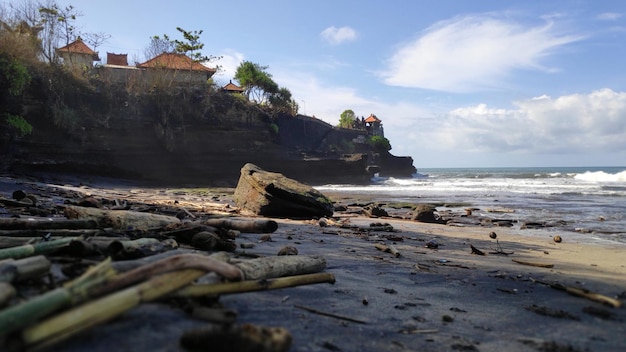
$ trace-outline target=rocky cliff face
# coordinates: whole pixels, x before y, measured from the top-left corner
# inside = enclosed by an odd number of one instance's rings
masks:
[[[312,184],[337,183],[368,183],[371,177],[367,167],[371,160],[371,152],[342,153],[338,145],[328,146],[328,137],[336,133],[325,126],[315,131],[311,128],[303,135],[295,131],[303,126],[299,124],[280,123],[287,117],[273,118],[256,107],[222,92],[205,93],[181,91],[176,94],[137,96],[94,89],[51,107],[40,101],[32,101],[25,117],[33,126],[33,133],[26,137],[10,140],[6,135],[0,143],[5,172],[29,174],[40,172],[89,174],[133,179],[162,184],[190,184],[212,186],[235,186],[238,179],[241,167],[247,163],[253,163],[266,170],[283,173],[288,177]],[[388,168],[407,177],[413,172],[412,159],[402,165]],[[352,135],[347,134],[342,138],[334,136],[336,143],[351,140]],[[292,143],[294,135],[299,142],[298,146]]]

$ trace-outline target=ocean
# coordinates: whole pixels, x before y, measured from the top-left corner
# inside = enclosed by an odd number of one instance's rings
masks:
[[[514,229],[521,235],[538,236],[557,234],[583,243],[604,242],[617,242],[626,243],[626,167],[542,167],[538,168],[437,168],[421,169],[411,178],[388,178],[374,177],[371,185],[325,185],[315,186],[320,192],[329,191],[336,193],[356,194],[365,193],[379,201],[419,203],[444,203],[453,204],[445,210],[463,212],[466,207],[478,208],[477,212],[482,216],[504,219],[515,220]],[[536,229],[521,229],[523,222],[546,222],[557,226]],[[499,208],[501,212],[492,212]],[[459,204],[455,210],[454,204]]]

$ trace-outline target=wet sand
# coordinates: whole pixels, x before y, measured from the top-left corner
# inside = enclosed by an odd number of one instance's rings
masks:
[[[254,247],[237,252],[258,255],[274,255],[285,245],[296,247],[300,255],[323,255],[329,263],[326,271],[335,274],[336,282],[269,291],[220,296],[222,306],[237,311],[237,322],[286,327],[293,336],[292,351],[626,351],[626,311],[571,294],[546,284],[556,284],[595,292],[624,302],[626,298],[626,246],[618,244],[581,244],[563,234],[562,243],[555,243],[549,234],[545,238],[524,236],[509,228],[455,227],[389,218],[367,218],[361,215],[335,212],[335,220],[344,222],[345,227],[335,226],[320,227],[317,221],[275,219],[279,224],[278,230],[271,234],[272,241],[259,242],[260,234],[241,234],[236,240],[237,245],[248,244]],[[54,350],[75,351],[180,351],[179,338],[186,329],[206,325],[165,302],[145,304],[102,326],[97,327],[58,345]],[[63,189],[95,195],[149,202],[175,202],[189,208],[232,203],[227,190],[210,190],[203,192],[186,189],[169,190],[98,184],[83,186],[68,184]],[[370,223],[389,223],[394,231],[369,231]],[[376,244],[392,246],[399,252],[399,256],[378,249]],[[310,308],[333,316],[317,314],[302,308]],[[486,255],[472,254],[471,245]],[[497,242],[488,236],[493,230],[497,235]],[[437,248],[428,248],[429,240],[437,243]],[[4,185],[3,192],[12,187]],[[496,253],[498,249],[509,254]]]

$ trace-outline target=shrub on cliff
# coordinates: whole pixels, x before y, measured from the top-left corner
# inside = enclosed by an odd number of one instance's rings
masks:
[[[20,62],[7,53],[0,52],[0,119],[2,119],[11,133],[16,133],[21,136],[31,133],[32,127],[20,114],[21,109],[22,93],[29,83],[31,78],[26,67]]]
[[[377,151],[387,152],[388,151],[392,149],[391,145],[388,139],[384,137],[380,136],[373,136],[369,138],[368,143]]]

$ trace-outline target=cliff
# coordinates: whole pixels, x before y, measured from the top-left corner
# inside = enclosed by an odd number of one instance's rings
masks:
[[[24,116],[33,126],[32,134],[18,139],[3,133],[0,146],[3,156],[2,171],[16,174],[57,173],[85,174],[132,179],[167,185],[186,184],[213,186],[235,186],[241,167],[247,163],[253,163],[266,170],[282,173],[288,177],[312,184],[337,183],[368,183],[374,171],[408,177],[415,171],[410,158],[397,158],[388,153],[378,154],[359,137],[363,132],[335,128],[319,120],[302,116],[272,115],[238,97],[216,90],[211,91],[180,88],[153,91],[143,94],[132,94],[126,89],[100,85],[81,86],[81,82],[45,82],[41,80],[30,89],[28,102],[24,109]],[[55,98],[46,93],[54,83],[60,93]],[[371,168],[374,159],[381,160],[380,165]]]

